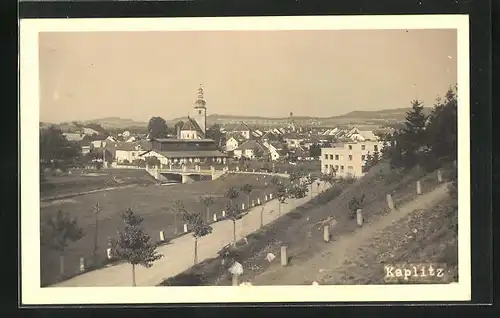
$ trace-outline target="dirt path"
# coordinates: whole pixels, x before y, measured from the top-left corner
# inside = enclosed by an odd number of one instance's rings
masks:
[[[415,210],[433,207],[447,196],[447,184],[443,184],[432,191],[417,197],[397,210],[370,222],[365,223],[364,226],[349,234],[341,237],[335,238],[323,252],[305,261],[298,263],[292,263],[285,267],[281,267],[278,260],[265,272],[255,277],[251,282],[254,285],[287,285],[310,284],[314,281],[320,282],[327,277],[333,277],[343,274],[347,268],[348,259],[359,256],[361,248],[370,243],[375,235],[379,232],[390,226],[394,223],[402,219]]]

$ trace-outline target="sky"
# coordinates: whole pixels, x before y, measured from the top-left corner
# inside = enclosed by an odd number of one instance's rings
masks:
[[[287,117],[291,111],[296,116],[313,116],[326,117],[340,115],[356,110],[362,111],[407,107],[416,97],[427,106],[432,106],[438,96],[443,96],[447,89],[457,83],[457,30],[329,30],[325,31],[184,31],[130,32],[65,32],[39,33],[40,121],[55,122],[115,117],[146,121],[153,116],[160,116],[167,120],[192,114],[198,87],[203,84],[208,115],[213,114],[277,117]]]

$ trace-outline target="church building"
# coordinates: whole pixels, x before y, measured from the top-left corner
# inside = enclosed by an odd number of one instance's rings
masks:
[[[141,157],[157,157],[163,165],[172,164],[201,163],[214,163],[212,162],[224,163],[227,156],[219,151],[215,141],[211,139],[206,139],[206,103],[204,96],[203,88],[200,86],[197,99],[194,105],[194,117],[188,116],[188,119],[178,131],[176,139],[156,139],[152,140],[152,149],[142,154]]]

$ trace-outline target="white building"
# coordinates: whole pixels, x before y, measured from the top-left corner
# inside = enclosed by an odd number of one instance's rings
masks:
[[[372,154],[376,151],[380,153],[383,146],[383,142],[373,141],[366,141],[362,142],[352,142],[338,145],[334,147],[324,148],[321,149],[321,169],[322,173],[330,173],[335,170],[338,177],[345,177],[349,176],[359,178],[365,174],[363,168],[365,164],[367,155]]]

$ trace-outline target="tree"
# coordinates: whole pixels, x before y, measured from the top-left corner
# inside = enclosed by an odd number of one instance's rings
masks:
[[[202,197],[202,201],[206,208],[206,222],[209,223],[210,223],[210,206],[214,204],[215,202],[214,197],[209,195],[210,196],[204,196]]]
[[[242,218],[242,210],[238,204],[235,205],[231,203],[230,203],[226,205],[226,212],[227,218],[231,220],[233,223],[233,243],[236,243],[236,221]]]
[[[331,169],[333,170],[329,173],[322,173],[320,177],[320,180],[331,185],[333,185],[335,181],[336,174],[336,170],[335,169]]]
[[[148,124],[147,129],[149,133],[149,136],[151,139],[156,138],[165,138],[167,135],[167,126],[166,122],[163,118],[159,117],[153,117],[149,120]]]
[[[312,191],[314,190],[312,190],[314,182],[318,179],[316,176],[309,174],[308,175],[306,179],[306,184],[310,186],[310,193],[312,199]]]
[[[53,168],[64,168],[73,163],[81,153],[80,148],[76,143],[68,141],[59,129],[54,126],[40,130],[40,160],[43,166],[49,165]]]
[[[71,244],[81,239],[84,235],[83,230],[77,225],[77,218],[71,219],[68,214],[59,210],[54,217],[46,217],[42,223],[41,234],[41,245],[58,253],[60,258],[60,272],[62,276],[64,272],[64,253],[70,242]]]
[[[321,156],[321,145],[314,143],[309,148],[309,156],[315,158]]]
[[[207,222],[203,221],[203,219],[200,212],[189,213],[185,211],[183,214],[184,221],[188,224],[191,229],[192,227],[192,234],[194,238],[194,264],[196,265],[198,262],[198,239],[211,233],[212,232],[212,228]]]
[[[362,209],[364,202],[365,195],[363,194],[359,197],[352,197],[348,204],[349,209],[350,213],[350,218],[353,219],[357,216],[356,215],[358,209]]]
[[[225,197],[229,199],[231,205],[233,204],[233,200],[239,196],[239,192],[236,188],[232,188],[232,187],[228,189],[225,194]]]
[[[186,211],[186,210],[182,201],[180,200],[175,200],[173,205],[171,208],[174,214],[174,234],[177,235],[178,233],[177,216],[179,215],[183,215]]]
[[[406,113],[406,120],[404,123],[404,127],[398,135],[396,142],[402,157],[400,161],[396,162],[398,165],[402,165],[405,168],[410,168],[420,163],[422,151],[422,147],[426,141],[425,128],[427,117],[423,111],[423,106],[421,102],[417,100],[412,101],[412,109]]]
[[[247,183],[241,187],[241,192],[245,193],[245,194],[247,197],[247,206],[249,209],[250,205],[250,194],[253,190],[253,189],[252,185]]]
[[[161,242],[152,242],[150,237],[140,226],[143,221],[143,218],[135,214],[131,209],[128,209],[122,213],[122,218],[125,224],[123,231],[118,230],[118,237],[116,242],[114,242],[114,253],[118,259],[124,260],[132,265],[132,285],[136,287],[135,270],[135,266],[140,265],[149,268],[153,265],[151,264],[164,256],[162,254],[158,254],[156,250],[160,243]]]
[[[214,140],[219,149],[220,149],[225,145],[226,141],[225,135],[221,132],[221,126],[217,124],[213,124],[206,132],[206,138]]]
[[[145,157],[145,161],[147,166],[152,167],[160,167],[161,163],[159,159],[157,157],[153,156],[147,156],[149,157]]]
[[[429,121],[426,127],[427,146],[430,148],[431,157],[438,161],[452,162],[457,159],[457,103],[456,88],[452,89],[450,88],[446,93],[444,101],[438,100],[434,108],[429,117]]]
[[[281,182],[277,184],[275,192],[275,195],[278,200],[279,216],[281,215],[281,205],[286,203],[289,193],[288,195],[289,189],[284,185],[285,184]]]
[[[263,149],[260,147],[256,146],[253,150],[253,154],[255,158],[259,158],[259,159],[263,158],[265,153]]]

